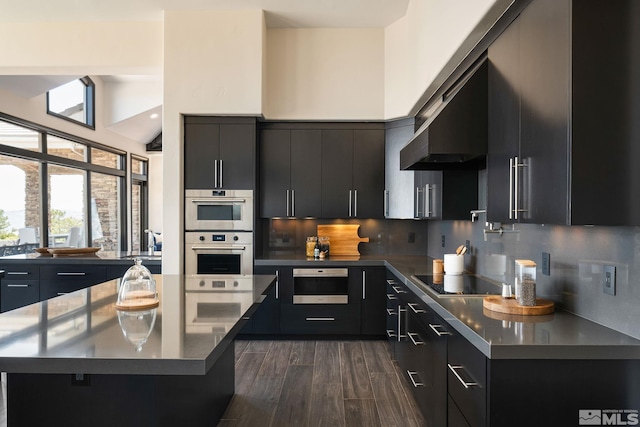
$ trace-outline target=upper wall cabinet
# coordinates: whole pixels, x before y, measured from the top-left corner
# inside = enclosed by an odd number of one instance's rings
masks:
[[[640,23],[640,8],[634,0],[609,1],[603,0],[534,0],[489,48],[489,132],[487,218],[491,221],[559,224],[640,225],[640,168],[635,166],[640,160],[640,149],[637,140],[640,130],[634,118],[640,110],[640,79],[633,78],[640,66],[640,33],[634,30]]]
[[[289,129],[262,129],[260,133],[260,209],[261,217],[269,218],[278,217],[305,217],[318,216],[321,209],[320,193],[321,185],[321,168],[320,164],[321,152],[321,130]]]
[[[337,123],[274,123],[263,123],[260,133],[260,216],[264,218],[282,217],[351,218],[383,218],[384,172],[384,143],[385,133],[383,124]]]
[[[188,116],[184,118],[184,151],[185,189],[255,189],[256,165],[255,159],[256,143],[256,118],[230,117]]]

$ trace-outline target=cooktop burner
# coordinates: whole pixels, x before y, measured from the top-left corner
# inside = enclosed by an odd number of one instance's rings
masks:
[[[473,275],[450,275],[443,274],[439,275],[421,275],[413,276],[418,280],[441,296],[473,296],[496,295],[501,293],[500,287],[489,281]]]

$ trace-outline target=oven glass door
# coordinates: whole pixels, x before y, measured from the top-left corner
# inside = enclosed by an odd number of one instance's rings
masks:
[[[214,203],[207,204],[203,203],[196,204],[196,219],[198,222],[203,221],[240,221],[242,218],[242,206],[237,204],[225,203],[218,204]]]
[[[312,270],[308,270],[309,274],[303,270],[294,269],[294,289],[293,304],[348,304],[348,275],[346,269],[337,269],[331,272],[331,269],[321,270],[317,270],[318,274]]]
[[[217,253],[201,251],[196,254],[197,271],[194,274],[203,275],[230,275],[228,274],[238,275],[242,274],[242,260],[243,254]]]

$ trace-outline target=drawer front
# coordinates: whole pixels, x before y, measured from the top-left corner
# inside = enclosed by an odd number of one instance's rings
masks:
[[[27,305],[35,303],[39,301],[39,284],[38,280],[15,280],[11,278],[7,279],[6,278],[2,280],[0,288],[0,311],[4,312]]]
[[[468,341],[456,332],[448,337],[448,350],[447,383],[449,395],[455,402],[471,427],[482,427],[486,425],[486,357]]]
[[[39,267],[31,265],[32,266],[25,266],[11,265],[9,266],[4,266],[0,267],[0,269],[5,270],[5,279],[18,280],[35,280],[39,279]]]
[[[447,420],[449,426],[462,427],[470,427],[469,423],[467,422],[462,413],[453,400],[448,396],[447,409]]]
[[[348,335],[355,335],[360,333],[360,315],[359,310],[354,310],[348,306],[322,305],[281,305],[281,322],[280,331],[284,334],[325,334]]]
[[[91,286],[106,281],[107,274],[105,266],[97,267],[93,266],[73,265],[62,265],[60,266],[45,266],[41,267],[40,290],[40,299],[43,300]]]

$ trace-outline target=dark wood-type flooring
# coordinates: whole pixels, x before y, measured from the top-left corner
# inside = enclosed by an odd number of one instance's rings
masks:
[[[403,427],[424,425],[424,421],[419,412],[407,384],[398,372],[397,364],[393,361],[386,341],[236,341],[236,391],[218,427],[239,426],[281,427],[290,426],[394,426]]]

